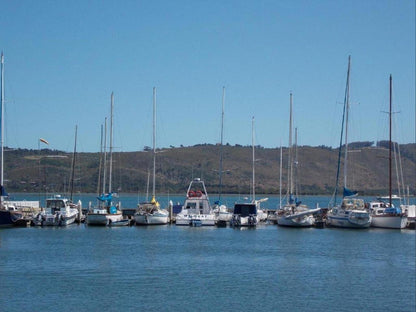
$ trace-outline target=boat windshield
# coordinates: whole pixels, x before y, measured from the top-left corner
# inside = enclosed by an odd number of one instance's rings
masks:
[[[244,217],[251,215],[256,214],[256,205],[254,204],[236,204],[234,207],[234,214],[238,214]]]

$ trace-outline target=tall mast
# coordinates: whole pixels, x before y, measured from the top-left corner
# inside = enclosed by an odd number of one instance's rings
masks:
[[[224,115],[224,111],[225,91],[225,87],[223,87],[222,100],[222,105],[221,124],[221,132],[220,151],[220,155],[219,174],[219,203],[221,202],[222,184],[223,163],[223,131]]]
[[[99,166],[98,177],[97,190],[97,194],[98,196],[100,192],[101,180],[101,172],[102,166],[103,142],[103,126],[101,123],[101,128],[100,145],[100,149]]]
[[[295,147],[294,164],[294,177],[295,175],[294,181],[295,199],[298,195],[298,154],[297,137],[297,127],[295,127]]]
[[[106,192],[106,183],[107,165],[107,117],[105,117],[104,128],[104,159],[103,178],[103,189],[102,193],[105,194]]]
[[[282,146],[280,143],[280,162],[279,167],[280,165],[279,180],[279,208],[283,207],[282,206]]]
[[[392,181],[391,177],[392,165],[392,118],[392,76],[390,73],[389,86],[390,91],[389,108],[389,202],[391,208],[392,206]]]
[[[293,193],[293,174],[292,145],[292,132],[293,124],[292,126],[293,118],[292,114],[293,96],[291,92],[290,94],[290,112],[289,131],[289,157],[288,161],[289,175],[289,195],[288,200],[290,200],[290,198]]]
[[[111,105],[110,124],[110,147],[109,151],[110,155],[109,164],[109,193],[112,193],[112,160],[113,142],[113,110],[114,96],[112,91],[111,96]]]
[[[255,151],[254,132],[254,115],[252,118],[252,185],[253,203],[255,203]]]
[[[155,187],[156,163],[155,159],[156,151],[156,87],[154,87],[153,90],[153,182],[152,195],[152,199],[155,199]]]
[[[73,198],[74,180],[75,162],[76,153],[77,137],[77,126],[76,124],[75,131],[75,139],[73,155],[72,163],[71,176],[70,195],[70,199],[72,203]]]
[[[3,187],[4,179],[4,127],[4,56],[2,51],[1,56],[1,131],[1,143],[0,141],[1,149],[1,163],[0,186]],[[0,194],[1,197],[3,195],[1,194]]]
[[[347,112],[348,111],[347,106],[349,106],[349,86],[350,68],[351,56],[348,57],[348,62],[347,79],[345,91],[344,102],[342,121],[340,140],[338,152],[338,162],[337,166],[336,183],[334,195],[334,200],[333,204],[336,205],[337,201],[338,187],[339,182],[340,170],[341,152],[344,129],[345,116]],[[347,164],[346,165],[347,155],[347,140],[346,143],[345,149],[344,180],[344,188],[346,188]],[[346,137],[347,139],[347,134]]]
[[[350,71],[350,61],[351,57],[349,56],[348,62],[347,79],[345,94],[345,101],[346,105],[345,110],[346,108],[345,114],[346,112],[345,119],[345,146],[344,167],[344,187],[347,188],[347,169],[348,161],[347,163],[348,155],[348,132],[349,102],[349,93],[350,85],[349,87]]]

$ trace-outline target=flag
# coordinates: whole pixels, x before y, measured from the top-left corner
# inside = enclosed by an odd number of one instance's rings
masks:
[[[49,145],[49,142],[42,138],[38,139],[41,141],[39,142],[42,142],[48,145]]]

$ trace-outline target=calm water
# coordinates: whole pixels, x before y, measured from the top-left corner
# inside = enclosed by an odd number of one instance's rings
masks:
[[[323,311],[415,311],[415,230],[387,230],[297,229],[263,225],[251,230],[239,230],[228,228],[195,228],[170,226],[106,228],[73,225],[66,228],[13,228],[0,230],[0,311],[98,311],[123,311],[132,310],[155,311]]]

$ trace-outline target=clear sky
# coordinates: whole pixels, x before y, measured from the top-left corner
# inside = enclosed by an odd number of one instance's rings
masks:
[[[110,95],[114,90],[114,145],[118,151],[136,151],[152,145],[152,88],[157,87],[157,147],[163,147],[220,142],[222,86],[226,87],[224,130],[224,143],[251,145],[251,118],[255,117],[255,143],[267,147],[288,146],[289,94],[293,92],[294,124],[298,129],[298,145],[338,146],[348,55],[352,58],[351,85],[350,141],[374,141],[388,138],[387,110],[389,97],[388,76],[393,75],[393,102],[395,113],[394,138],[403,144],[415,142],[415,0],[373,0],[265,1],[225,0],[127,1],[85,0],[21,1],[1,0],[0,5],[0,48],[5,54],[5,84],[6,114],[5,146],[38,149],[39,137],[50,141],[49,148],[69,151],[73,149],[75,125],[78,125],[78,150],[87,152],[100,150],[100,126],[110,114]]]

